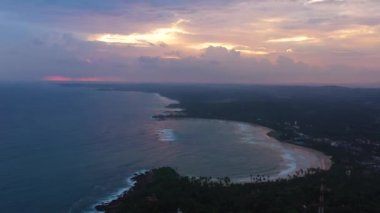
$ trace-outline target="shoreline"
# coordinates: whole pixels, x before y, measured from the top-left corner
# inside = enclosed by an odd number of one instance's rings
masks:
[[[152,117],[157,119],[158,121],[163,120],[176,118],[181,119],[208,120],[213,120],[225,122],[231,122],[237,124],[247,125],[251,127],[258,127],[265,131],[265,135],[270,138],[271,141],[278,143],[284,146],[288,149],[305,152],[309,153],[306,155],[312,154],[318,158],[319,164],[320,166],[311,165],[306,168],[301,167],[297,164],[289,166],[291,168],[279,170],[278,175],[272,176],[268,176],[268,181],[272,181],[288,179],[292,179],[298,177],[303,177],[307,173],[299,173],[299,171],[305,171],[309,169],[319,169],[325,171],[329,170],[333,164],[331,157],[318,150],[308,147],[294,144],[283,141],[280,140],[270,134],[271,132],[275,132],[275,130],[257,124],[240,121],[237,121],[218,119],[198,118],[186,117],[186,114],[177,115],[176,112],[183,112],[184,108],[170,108],[170,104],[181,104],[179,101],[171,99],[162,95],[159,93],[150,93],[158,96],[168,104],[162,109],[166,109],[169,111],[164,111],[159,114],[159,119],[153,115]],[[98,202],[93,206],[97,211],[104,211],[117,207],[128,195],[132,191],[137,187],[141,187],[146,181],[144,176],[152,172],[156,169],[151,169],[149,170],[141,170],[134,173],[134,174],[127,178],[127,182],[130,182],[129,186],[123,188],[118,190],[109,197]],[[246,178],[231,179],[231,183],[245,185],[243,184],[254,183],[251,177],[244,177]],[[221,177],[212,177],[212,180],[216,181]],[[182,176],[191,178],[191,176],[184,175]],[[265,176],[257,175],[257,177],[263,177]],[[198,176],[193,178],[199,178]],[[281,156],[285,158],[287,157]]]
[[[232,181],[227,177],[223,178],[195,177],[183,176],[179,174],[171,167],[161,167],[149,170],[142,174],[136,175],[132,178],[135,184],[130,189],[119,196],[118,198],[107,203],[101,203],[95,206],[95,210],[98,212],[124,212],[124,208],[134,208],[135,205],[128,205],[132,203],[135,204],[134,200],[138,202],[137,206],[142,204],[144,205],[154,205],[158,204],[160,199],[159,194],[162,195],[174,185],[174,191],[179,191],[185,194],[189,188],[187,190],[179,187],[175,187],[175,185],[184,184],[191,188],[206,187],[202,189],[208,191],[213,188],[225,189],[226,191],[238,188],[244,190],[247,186],[249,189],[262,188],[257,191],[263,191],[267,187],[287,184],[289,180],[285,179],[281,179],[275,180],[267,179],[263,176],[257,176],[255,181],[251,181],[236,183]],[[323,173],[319,170],[307,170],[304,174],[305,177],[313,177],[318,180]],[[179,195],[168,193],[165,199],[171,198],[172,199],[178,199],[178,197],[172,197]],[[290,179],[296,181],[303,180],[304,176],[298,176]],[[188,196],[192,197],[191,193],[184,196]],[[207,193],[215,193],[210,191]]]
[[[97,201],[92,207],[92,208],[96,209],[97,206],[102,205],[107,203],[111,203],[113,201],[118,199],[132,189],[137,182],[136,177],[142,175],[146,173],[151,170],[142,169],[135,172],[131,175],[126,178],[126,186],[120,188],[115,191],[116,192],[111,193],[106,197]]]
[[[298,144],[289,143],[289,142],[281,140],[275,137],[272,133],[278,132],[277,131],[268,127],[259,125],[259,124],[233,120],[219,119],[201,118],[189,117],[184,113],[184,108],[181,108],[181,103],[181,102],[162,95],[156,92],[151,94],[159,96],[163,100],[167,102],[164,109],[168,109],[170,111],[165,111],[161,113],[156,117],[152,116],[158,121],[174,119],[199,120],[209,120],[233,123],[239,125],[244,125],[250,127],[254,127],[259,128],[263,130],[266,137],[270,138],[271,142],[280,144],[284,150],[289,149],[293,151],[309,152],[305,155],[312,155],[318,157],[318,165],[316,165],[312,162],[309,162],[310,166],[299,166],[299,164],[293,165],[288,164],[288,168],[280,170],[278,174],[273,176],[269,176],[269,179],[274,180],[286,178],[290,178],[301,170],[312,169],[320,169],[326,171],[330,169],[333,164],[332,157],[322,152],[322,151]],[[281,157],[290,161],[294,160],[291,155],[296,153],[288,154],[290,153],[283,153]],[[250,177],[244,178],[237,178],[236,181],[238,183],[243,183],[250,182]],[[170,105],[174,103],[180,106],[180,107],[176,108],[170,108]],[[178,115],[178,112],[183,113]]]
[[[108,198],[102,200],[93,205],[93,209],[94,208],[96,212],[100,212],[110,208],[117,207],[117,203],[119,202],[126,197],[127,197],[129,192],[134,189],[134,188],[138,183],[140,185],[143,178],[147,174],[153,171],[153,169],[149,169],[151,170],[140,170],[136,172],[132,175],[127,178],[127,179],[129,186],[123,188],[124,190],[120,189],[115,193],[111,194]]]
[[[165,112],[172,112],[172,114],[159,114],[160,118],[157,120],[174,119],[172,118],[180,119],[184,119],[207,120],[213,120],[225,122],[234,122],[232,123],[247,125],[261,128],[266,131],[266,136],[279,143],[290,147],[301,148],[310,152],[314,153],[319,158],[321,167],[320,169],[327,171],[331,168],[333,164],[332,157],[319,150],[306,146],[299,144],[290,143],[286,141],[281,140],[271,133],[275,133],[278,131],[268,127],[253,123],[242,121],[222,119],[198,118],[192,117],[188,117],[184,112],[185,109],[181,107],[181,102],[177,100],[167,97],[163,95],[158,92],[151,93],[157,95],[164,100],[168,102],[164,109],[169,109]],[[180,107],[176,108],[169,108],[172,103],[179,105]],[[183,114],[177,114],[178,112]]]
[[[148,170],[139,170],[135,172],[130,176],[127,179],[128,186],[122,188],[117,190],[106,198],[99,201],[92,207],[98,212],[107,211],[114,208],[117,208],[122,201],[126,199],[131,191],[135,190],[136,184],[138,184],[137,188],[138,187],[143,187],[146,182],[146,175],[153,172],[157,168],[153,168]],[[297,178],[301,178],[307,174],[306,171],[312,169],[327,171],[330,169],[333,163],[331,160],[331,156],[328,156],[321,152],[310,148],[292,144],[288,143],[284,144],[291,146],[296,147],[296,149],[306,150],[313,153],[314,155],[318,157],[321,167],[308,167],[307,169],[298,167],[297,166],[293,169],[289,171],[285,170],[279,170],[279,174],[283,173],[282,175],[270,176],[267,177],[259,174],[255,175],[254,178],[264,178],[263,181],[275,181],[287,180]],[[230,179],[231,183],[240,185],[249,184],[260,183],[262,181],[252,180],[252,177],[246,177],[244,178]],[[219,182],[217,181],[223,177],[211,177],[211,181]],[[181,177],[194,178],[198,179],[198,176],[180,175]],[[299,173],[302,169],[305,173]],[[264,127],[262,128],[269,130],[268,128]],[[284,142],[276,140],[280,143]],[[244,124],[252,125],[248,123]]]
[[[131,192],[129,197],[119,209],[120,212],[127,212],[150,211],[154,207],[162,212],[174,212],[178,211],[195,212],[193,206],[198,209],[207,209],[207,212],[240,211],[271,212],[280,212],[287,210],[294,212],[317,211],[322,185],[324,190],[325,208],[330,211],[355,212],[363,210],[363,205],[366,210],[376,212],[380,207],[375,201],[380,197],[376,193],[379,189],[379,136],[376,132],[378,122],[372,119],[376,109],[375,105],[360,102],[356,100],[363,98],[374,104],[379,91],[350,91],[345,88],[323,87],[284,87],[280,85],[273,85],[263,86],[251,85],[243,86],[239,85],[228,87],[220,84],[211,87],[207,84],[193,85],[142,84],[115,86],[108,84],[87,86],[90,87],[118,91],[138,91],[148,93],[157,93],[175,100],[179,100],[181,104],[174,104],[166,108],[184,108],[184,115],[172,114],[163,118],[172,120],[187,118],[222,119],[228,121],[242,121],[253,125],[257,124],[275,130],[270,136],[285,144],[292,144],[312,150],[319,156],[319,164],[321,168],[329,171],[313,170],[317,173],[308,173],[303,177],[265,183],[239,185],[232,184],[228,187],[216,187],[211,190],[206,190],[210,185],[202,186],[203,182],[184,188],[171,185],[158,189],[147,185],[143,192],[150,192],[141,197]],[[210,174],[234,176],[223,164],[218,173],[212,171],[204,174]],[[265,166],[257,173],[273,174],[267,170],[279,168],[273,166]],[[241,174],[257,161],[246,161],[246,166],[240,168]],[[269,165],[275,158],[277,166],[281,157],[276,155],[272,158],[264,158]],[[156,199],[155,206],[147,206],[147,197]],[[157,198],[155,194],[168,192],[170,197],[160,194]],[[158,114],[164,106],[160,104],[160,109],[152,114]],[[247,156],[251,157],[250,153],[255,153],[247,150]],[[323,154],[327,155],[331,159],[325,159]],[[168,183],[161,179],[159,183]],[[83,84],[77,84],[73,86],[83,86]],[[234,156],[240,156],[237,152]]]

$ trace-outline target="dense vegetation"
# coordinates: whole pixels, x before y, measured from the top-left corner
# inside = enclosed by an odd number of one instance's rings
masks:
[[[207,178],[196,180],[178,176],[174,171],[168,168],[156,170],[143,176],[133,191],[119,200],[116,206],[103,206],[107,212],[175,212],[179,209],[184,212],[317,212],[322,185],[325,211],[330,212],[380,212],[379,202],[380,196],[380,89],[359,89],[339,87],[264,86],[220,85],[116,85],[98,85],[78,85],[94,87],[104,91],[113,90],[155,92],[170,98],[180,101],[179,105],[169,106],[183,108],[185,113],[175,113],[163,116],[172,118],[185,117],[220,119],[242,121],[267,126],[274,130],[270,135],[284,141],[314,148],[333,156],[334,165],[330,170],[282,181],[254,183],[242,185],[210,182]]]
[[[320,171],[316,173],[312,170],[312,174],[308,174],[304,177],[272,182],[268,182],[240,184],[230,184],[227,178],[212,182],[210,178],[197,178],[181,177],[172,168],[160,168],[136,177],[137,183],[133,189],[121,198],[107,205],[96,207],[100,210],[112,213],[137,212],[175,212],[179,210],[183,212],[283,212],[317,212],[319,205],[320,187],[323,182],[327,187],[325,193],[325,211],[338,213],[359,212],[378,212],[380,208],[380,181],[379,176],[370,176],[359,173],[355,173],[348,177],[344,173],[332,174]]]
[[[319,87],[297,86],[263,86],[241,85],[196,85],[132,84],[118,84],[98,85],[79,85],[99,88],[101,90],[118,90],[133,91],[154,92],[179,101],[180,107],[184,108],[187,117],[211,118],[243,121],[265,125],[276,130],[282,130],[284,121],[292,123],[296,121],[300,124],[301,132],[318,137],[329,137],[349,140],[360,137],[380,141],[380,89],[349,88],[332,86]]]

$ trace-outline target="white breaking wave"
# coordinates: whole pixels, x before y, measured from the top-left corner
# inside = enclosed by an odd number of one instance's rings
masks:
[[[112,193],[106,197],[96,202],[96,204],[92,206],[92,209],[94,210],[87,211],[83,211],[83,213],[99,213],[99,211],[96,211],[95,208],[98,205],[102,204],[109,203],[114,200],[115,200],[123,195],[131,189],[136,183],[137,182],[133,180],[133,178],[139,175],[146,173],[149,170],[147,170],[143,169],[145,170],[140,170],[136,172],[131,176],[129,176],[126,180],[126,186],[121,188],[116,191]]]
[[[285,178],[289,175],[291,175],[295,173],[297,169],[297,162],[292,151],[288,150],[284,150],[282,156],[281,154],[282,159],[286,162],[286,167],[288,168],[281,170],[277,176],[279,178]]]
[[[240,136],[241,140],[245,143],[256,144],[259,142],[254,138],[256,137],[252,134],[251,127],[250,125],[242,123],[238,123],[237,126],[237,131]]]
[[[249,124],[241,123],[237,123],[236,128],[237,131],[240,136],[241,141],[245,143],[256,144],[260,144],[261,146],[265,146],[269,147],[273,149],[281,150],[282,154],[281,153],[281,157],[285,165],[284,164],[284,169],[283,169],[276,175],[274,175],[270,178],[273,179],[282,178],[286,178],[290,175],[294,174],[296,172],[297,168],[297,160],[294,155],[296,154],[291,150],[287,148],[285,148],[281,142],[275,143],[267,143],[263,142],[260,138],[258,138],[252,130],[252,126]]]
[[[176,137],[174,132],[173,129],[162,129],[157,131],[159,141],[167,142],[171,142],[176,141]]]

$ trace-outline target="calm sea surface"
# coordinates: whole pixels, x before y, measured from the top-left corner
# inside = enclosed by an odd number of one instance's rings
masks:
[[[0,212],[76,212],[93,211],[93,206],[128,186],[126,179],[137,171],[163,166],[172,166],[180,173],[186,175],[223,177],[228,176],[237,181],[242,180],[252,175],[259,174],[275,176],[285,176],[296,169],[319,165],[320,156],[309,150],[282,144],[266,136],[267,129],[241,123],[212,120],[178,120],[156,121],[150,117],[166,110],[165,106],[173,101],[154,94],[149,94],[134,92],[105,92],[84,88],[66,88],[54,85],[42,84],[38,85],[26,84],[1,84],[0,89]]]

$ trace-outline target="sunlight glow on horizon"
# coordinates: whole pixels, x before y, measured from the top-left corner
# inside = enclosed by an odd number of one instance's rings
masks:
[[[110,81],[114,81],[118,80],[116,78],[104,77],[76,77],[58,76],[46,76],[42,79],[46,81],[68,82],[72,81],[73,82],[95,82]]]

